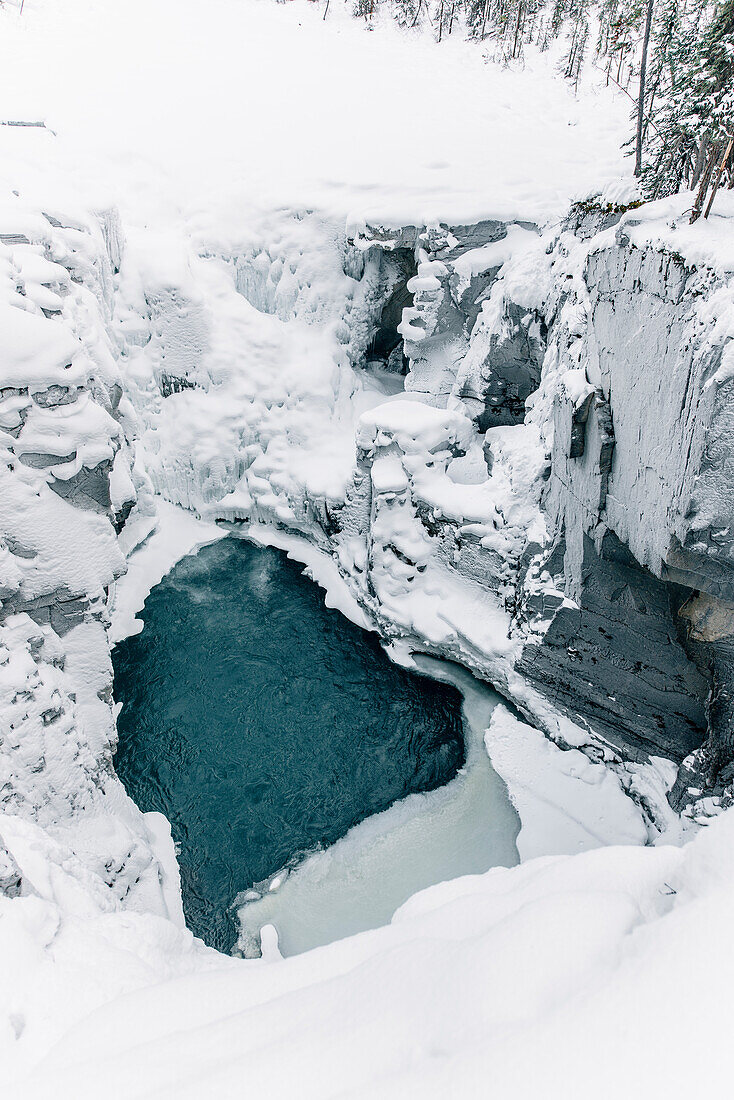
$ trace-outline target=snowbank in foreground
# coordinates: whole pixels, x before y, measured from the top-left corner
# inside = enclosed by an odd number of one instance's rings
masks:
[[[14,921],[23,906],[23,989],[43,990],[43,1014],[63,1014],[70,1030],[39,1067],[21,1095],[90,1098],[241,1096],[243,1087],[275,1097],[473,1097],[491,1092],[500,1097],[588,1095],[641,1098],[716,1091],[728,1071],[728,993],[734,974],[729,942],[734,906],[734,813],[726,813],[685,848],[607,847],[571,857],[549,857],[442,884],[412,898],[388,926],[292,959],[247,962],[200,954],[166,923],[123,913],[81,920],[62,916],[53,898],[0,899]],[[15,1007],[11,1025],[22,1033],[28,994]]]

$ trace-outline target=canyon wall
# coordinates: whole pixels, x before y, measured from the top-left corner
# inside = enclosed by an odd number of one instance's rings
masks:
[[[109,912],[123,906],[177,918],[181,904],[165,897],[162,869],[153,851],[155,841],[145,818],[126,795],[114,773],[112,761],[116,740],[112,674],[107,630],[110,587],[126,567],[118,536],[135,501],[141,514],[155,511],[144,475],[132,471],[135,415],[125,396],[112,326],[115,267],[120,257],[120,225],[113,211],[94,217],[25,210],[20,204],[2,212],[4,233],[0,235],[0,513],[2,520],[0,539],[0,799],[3,811],[1,839],[31,866],[46,858],[49,870],[43,877],[48,897],[75,897],[72,881],[82,885],[88,911]],[[13,855],[5,854],[0,890],[19,892],[24,887]]]
[[[150,825],[124,795],[112,768],[115,731],[107,626],[110,600],[127,555],[155,529],[156,493],[203,516],[306,539],[330,558],[348,592],[395,653],[418,649],[459,661],[496,685],[528,718],[563,746],[572,744],[615,768],[653,820],[671,812],[658,795],[644,794],[641,769],[660,757],[685,764],[671,797],[678,808],[714,809],[730,800],[734,602],[732,499],[732,289],[726,269],[686,246],[687,235],[647,208],[627,212],[588,204],[553,229],[491,220],[463,226],[339,226],[314,211],[239,231],[235,241],[203,233],[181,250],[183,262],[156,265],[139,239],[129,248],[114,212],[83,218],[18,209],[0,244],[3,282],[2,495],[2,789],[4,805],[84,861],[104,902],[168,912],[164,870]],[[19,888],[11,864],[1,873],[8,890]]]
[[[699,780],[710,783],[731,758],[732,491],[731,283],[708,263],[692,262],[660,240],[650,214],[579,206],[556,233],[542,237],[528,225],[453,227],[416,232],[416,275],[406,284],[414,296],[399,325],[407,365],[406,394],[469,419],[476,434],[446,430],[444,458],[456,472],[442,505],[435,507],[440,474],[418,470],[394,433],[359,449],[358,470],[372,465],[373,512],[360,526],[374,533],[385,495],[411,510],[427,544],[425,559],[442,558],[447,569],[497,593],[510,617],[514,670],[558,708],[599,735],[625,757],[641,760],[655,754],[679,761],[700,747]],[[456,456],[475,448],[478,433],[487,467],[484,514],[472,516],[460,500],[467,492]],[[403,481],[373,475],[391,453],[402,457]],[[373,234],[369,250],[395,246],[383,229]],[[527,512],[519,522],[513,515],[522,504]]]

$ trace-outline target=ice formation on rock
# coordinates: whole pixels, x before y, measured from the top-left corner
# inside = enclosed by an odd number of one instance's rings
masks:
[[[116,537],[140,489],[141,512],[152,495],[143,475],[131,473],[134,415],[124,392],[112,333],[113,273],[103,227],[118,224],[112,214],[81,219],[25,211],[18,202],[2,213],[17,231],[4,233],[0,251],[2,290],[2,467],[0,478],[3,524],[1,551],[3,560],[0,686],[3,730],[1,760],[3,812],[25,822],[19,843],[29,844],[31,823],[39,831],[31,846],[76,862],[85,887],[105,910],[121,905],[176,917],[175,887],[167,900],[150,827],[123,791],[111,768],[115,737],[111,665],[106,630],[108,593],[126,565]],[[6,816],[1,831],[6,844],[20,826]]]

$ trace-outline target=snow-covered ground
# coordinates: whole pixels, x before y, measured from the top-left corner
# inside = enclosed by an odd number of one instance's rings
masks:
[[[285,961],[272,956],[246,963],[195,951],[189,937],[161,921],[132,914],[74,914],[38,897],[4,904],[4,944],[13,936],[14,951],[3,956],[3,979],[24,991],[23,1010],[12,1009],[6,1027],[19,1032],[54,1013],[65,1015],[53,1034],[60,1040],[26,1085],[10,1085],[11,1095],[89,1098],[240,1096],[244,1088],[279,1097],[421,1097],[532,1096],[667,1097],[720,1091],[728,1077],[730,1014],[733,820],[726,814],[686,848],[604,848],[574,856],[534,859],[518,868],[453,880],[412,898],[390,925]]]
[[[610,772],[611,752],[582,753],[589,737],[515,676],[507,612],[485,585],[437,560],[415,515],[426,509],[501,563],[543,532],[536,486],[559,370],[548,372],[527,425],[492,429],[493,477],[462,403],[480,366],[469,355],[444,409],[361,365],[382,294],[372,234],[385,228],[468,225],[482,218],[513,223],[503,241],[464,251],[451,270],[461,287],[490,264],[516,259],[483,311],[477,341],[492,339],[506,289],[530,309],[555,279],[540,230],[593,190],[621,199],[628,102],[587,75],[577,98],[558,77],[552,52],[503,71],[458,34],[440,45],[387,24],[369,32],[344,6],[261,0],[26,1],[22,15],[9,1],[1,9],[0,122],[45,122],[45,127],[0,126],[0,382],[2,389],[2,584],[20,609],[2,623],[3,780],[14,793],[0,829],[9,857],[0,867],[0,1066],[14,1097],[235,1097],[254,1089],[278,1097],[385,1096],[674,1096],[722,1083],[728,1040],[732,822],[725,814],[689,844],[662,795],[674,770],[666,761]],[[453,864],[461,816],[503,780],[520,820],[520,866],[445,881],[409,898],[389,925],[286,959],[266,932],[261,960],[228,959],[205,948],[183,928],[171,837],[159,815],[140,815],[108,771],[113,731],[104,618],[112,610],[111,640],[133,631],[146,593],[180,556],[222,533],[212,518],[250,521],[249,536],[281,545],[306,563],[333,607],[396,638],[395,657],[413,646],[466,659],[502,684],[562,742],[559,748],[494,701],[474,722],[476,766],[455,783],[469,796],[453,802],[450,787],[423,802],[425,822],[399,807],[360,827],[285,883],[279,903],[320,907],[308,875],[338,887],[341,860],[380,881],[379,848],[393,874],[383,904],[334,917],[333,932],[373,925],[431,878],[475,869],[487,842],[481,830]],[[639,229],[731,270],[721,230],[668,230],[685,205],[675,199]],[[118,540],[100,509],[79,508],[48,487],[110,460],[111,512],[128,519]],[[416,301],[403,334],[419,345],[442,274],[426,256],[412,279]],[[88,600],[78,622],[39,625],[26,613],[57,593]],[[358,485],[370,484],[372,543],[360,542]],[[316,542],[339,506],[354,510],[330,549]],[[413,855],[437,828],[428,880]],[[585,246],[575,245],[562,278],[577,283]],[[507,863],[513,862],[515,817],[507,805]],[[361,281],[344,271],[369,256]]]
[[[436,217],[465,221],[490,216],[535,220],[564,210],[569,198],[581,197],[621,173],[620,141],[629,111],[625,100],[602,87],[576,99],[555,71],[557,59],[550,53],[514,73],[485,63],[481,51],[458,35],[439,45],[388,25],[373,33],[351,17],[351,5],[333,2],[325,22],[321,3],[213,0],[205,4],[172,0],[113,2],[26,0],[22,18],[8,2],[3,13],[2,120],[44,121],[55,133],[2,131],[2,175],[14,189],[59,188],[87,203],[115,199],[126,223],[161,230],[188,217],[220,215],[228,233],[245,230],[248,203],[270,211],[286,206],[408,222]]]

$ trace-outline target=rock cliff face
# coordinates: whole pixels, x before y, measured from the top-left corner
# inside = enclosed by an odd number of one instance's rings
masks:
[[[495,530],[508,536],[508,544],[495,556],[483,530],[470,560],[468,527],[436,517],[411,482],[414,511],[434,545],[454,541],[446,566],[496,591],[513,618],[509,633],[523,640],[514,655],[514,668],[553,703],[627,756],[640,759],[651,753],[682,759],[708,739],[708,754],[717,767],[729,757],[732,734],[729,677],[732,564],[731,389],[724,318],[731,307],[732,289],[723,276],[644,236],[645,220],[610,212],[576,217],[562,232],[541,241],[529,226],[486,225],[427,231],[416,236],[417,275],[406,284],[415,297],[400,326],[409,367],[405,389],[425,402],[465,413],[482,434],[490,487],[504,474],[511,489],[496,506]],[[507,502],[517,505],[518,454],[536,451],[536,478],[526,477],[521,490],[526,508],[537,507],[536,535],[507,528]],[[496,425],[517,425],[512,448]],[[376,246],[384,247],[384,233],[374,235]]]
[[[643,237],[633,215],[593,240],[583,267],[581,292],[574,295],[584,314],[574,333],[554,332],[560,361],[580,343],[578,363],[554,397],[550,475],[543,501],[552,534],[552,550],[545,563],[578,608],[560,607],[542,642],[527,649],[519,665],[530,678],[557,684],[565,706],[574,707],[623,751],[653,751],[678,759],[700,745],[706,734],[706,701],[728,692],[720,643],[728,636],[726,600],[731,582],[731,438],[727,429],[734,406],[732,390],[722,366],[728,348],[715,321],[730,309],[732,287],[714,273]],[[727,755],[732,732],[726,707],[708,709],[708,737],[715,754]],[[720,623],[703,641],[700,619],[713,612]],[[553,652],[564,670],[555,682],[550,671]]]

